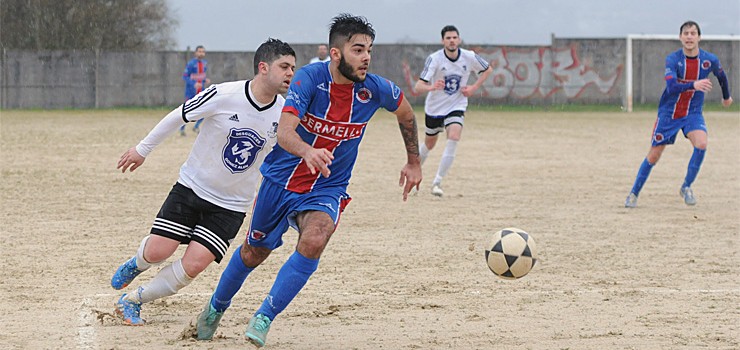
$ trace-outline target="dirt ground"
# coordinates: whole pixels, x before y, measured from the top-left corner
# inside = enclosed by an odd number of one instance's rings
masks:
[[[647,148],[655,113],[612,113],[470,112],[454,166],[444,183],[445,197],[437,198],[428,193],[443,149],[441,142],[425,163],[422,191],[403,203],[397,177],[406,155],[394,117],[383,111],[370,123],[348,192],[354,197],[316,272],[294,302],[273,322],[267,349],[740,349],[740,116],[735,113],[706,112],[710,134],[709,151],[693,189],[699,204],[686,207],[678,193],[691,152],[690,142],[682,138],[667,149],[644,188],[636,210],[622,207]],[[111,313],[119,293],[110,287],[110,277],[120,263],[132,256],[173,183],[196,135],[173,136],[157,148],[137,172],[122,174],[114,168],[121,153],[142,139],[167,111],[110,110],[102,111],[1,111],[2,223],[0,298],[0,343],[3,349],[250,349],[243,336],[247,320],[265,297],[279,268],[292,251],[298,235],[293,230],[286,233],[286,245],[276,251],[264,265],[252,273],[224,317],[217,339],[200,343],[183,334],[209,298],[226,263],[213,265],[178,295],[145,305],[141,315],[149,323],[143,327],[125,327]],[[519,281],[502,280],[491,273],[485,265],[484,250],[492,233],[509,225],[526,230],[537,240],[540,261],[531,273]],[[153,277],[156,268],[140,276],[128,290]],[[236,241],[244,240],[243,229]]]

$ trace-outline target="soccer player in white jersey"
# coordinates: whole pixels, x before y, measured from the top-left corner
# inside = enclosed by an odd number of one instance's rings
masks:
[[[204,119],[189,156],[180,169],[178,181],[173,187],[157,215],[150,232],[141,242],[136,254],[118,268],[111,280],[112,287],[120,291],[142,272],[170,257],[182,243],[188,245],[184,255],[159,271],[152,280],[121,296],[115,304],[117,312],[127,325],[142,325],[146,322],[140,317],[141,305],[159,298],[173,295],[186,286],[213,261],[220,262],[228,247],[237,234],[253,201],[260,176],[259,169],[266,156],[277,142],[277,127],[285,99],[279,95],[287,91],[295,70],[295,52],[288,44],[276,39],[269,39],[257,49],[253,62],[255,77],[251,80],[234,81],[211,86],[165,116],[138,145],[128,150],[121,156],[117,167],[124,173],[128,168],[132,172],[144,163],[146,156],[169,135],[186,122]]]
[[[458,30],[455,26],[447,25],[441,31],[443,48],[429,55],[419,79],[415,85],[415,90],[422,93],[428,92],[425,102],[425,118],[426,132],[425,141],[420,147],[420,155],[422,164],[436,144],[439,133],[446,130],[447,142],[436,175],[432,183],[432,195],[442,196],[444,192],[441,187],[442,180],[449,170],[454,160],[457,146],[462,134],[464,116],[468,103],[468,97],[473,95],[493,71],[488,62],[472,51],[460,48],[461,41]],[[471,85],[466,84],[472,71],[480,74],[475,83]]]

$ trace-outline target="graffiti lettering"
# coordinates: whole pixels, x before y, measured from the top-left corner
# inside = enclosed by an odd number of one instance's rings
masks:
[[[487,50],[483,49],[475,50],[479,55],[490,63],[493,71],[488,80],[482,85],[480,90],[483,96],[496,99],[507,98],[525,99],[530,98],[543,98],[548,97],[558,92],[562,92],[567,98],[576,99],[590,86],[594,86],[600,94],[610,95],[622,73],[623,67],[620,63],[612,73],[604,77],[588,65],[580,62],[575,45],[569,48],[555,49],[548,47],[541,47],[534,49],[512,49],[501,47]],[[421,95],[412,89],[415,79],[407,62],[403,62],[403,69],[406,82],[413,97]]]

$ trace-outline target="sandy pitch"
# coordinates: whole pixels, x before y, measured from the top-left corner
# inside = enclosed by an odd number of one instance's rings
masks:
[[[404,204],[396,181],[405,156],[397,123],[389,113],[380,113],[369,125],[349,191],[354,197],[315,274],[298,297],[274,323],[267,340],[270,349],[740,349],[740,138],[740,120],[736,113],[706,113],[710,134],[709,150],[694,189],[699,205],[687,208],[678,194],[692,148],[684,138],[667,149],[644,189],[636,210],[625,209],[622,204],[647,149],[654,113],[468,113],[465,131],[453,169],[444,184],[445,198],[435,198],[428,192],[444,143],[440,143],[425,166],[422,191]],[[251,347],[242,337],[248,319],[267,293],[279,267],[292,251],[298,234],[286,233],[286,245],[250,276],[223,320],[216,340],[198,343],[186,336],[188,325],[206,303],[225,264],[213,265],[179,295],[145,305],[142,315],[149,323],[144,327],[125,327],[111,315],[118,293],[109,286],[110,277],[120,263],[132,255],[177,176],[178,169],[190,149],[195,134],[170,137],[135,174],[121,174],[114,168],[120,153],[140,140],[166,111],[2,111],[2,227],[0,297],[0,343],[7,349],[242,349]],[[483,254],[490,233],[509,225],[525,229],[537,239],[541,261],[527,277],[516,281],[499,280],[486,267]],[[129,289],[151,278],[156,271],[146,272]]]

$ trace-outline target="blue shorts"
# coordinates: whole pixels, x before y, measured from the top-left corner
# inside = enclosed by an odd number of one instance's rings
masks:
[[[669,115],[661,115],[659,114],[653,129],[652,140],[652,146],[665,145],[670,145],[675,143],[675,140],[679,130],[683,131],[684,137],[691,131],[700,130],[707,132],[705,121],[702,114],[694,114],[678,119],[674,119]]]
[[[281,186],[267,180],[263,179],[258,192],[247,237],[249,246],[262,247],[274,250],[283,244],[282,235],[291,227],[300,232],[296,220],[297,215],[304,211],[322,211],[329,215],[337,226],[342,212],[351,199],[343,187],[337,187],[322,189],[300,194],[285,189]]]

